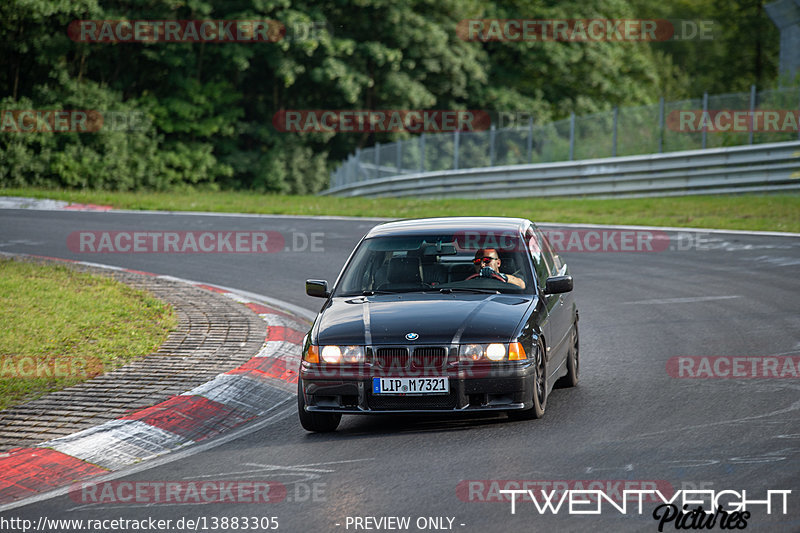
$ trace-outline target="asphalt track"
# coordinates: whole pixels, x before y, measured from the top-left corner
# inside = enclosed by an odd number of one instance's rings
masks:
[[[800,378],[786,373],[785,377],[688,379],[671,376],[666,367],[670,358],[689,356],[763,357],[800,355],[800,237],[708,233],[672,234],[671,249],[658,252],[563,253],[573,273],[581,318],[581,381],[578,388],[553,391],[543,421],[511,422],[503,415],[472,417],[345,417],[337,433],[319,436],[302,431],[292,407],[224,441],[142,467],[121,481],[278,481],[287,487],[286,499],[273,503],[89,503],[76,494],[55,497],[2,513],[0,519],[130,519],[172,519],[170,531],[237,530],[230,523],[222,529],[221,517],[278,517],[278,532],[391,530],[368,520],[356,528],[355,517],[410,517],[409,531],[436,530],[429,517],[443,517],[438,529],[462,531],[657,531],[658,523],[651,515],[656,504],[645,502],[641,516],[632,501],[624,514],[605,503],[601,514],[539,513],[530,501],[519,501],[513,515],[509,501],[499,501],[492,480],[565,481],[570,488],[618,489],[650,487],[649,482],[679,490],[747,491],[748,500],[764,500],[768,491],[791,490],[785,510],[775,497],[771,515],[763,505],[752,505],[748,531],[800,531]],[[355,243],[376,221],[367,220],[10,210],[0,212],[0,250],[98,262],[186,278],[266,295],[315,311],[323,302],[304,295],[305,278],[334,279]],[[289,249],[267,254],[77,253],[66,246],[70,232],[89,231],[271,230],[282,233]],[[205,528],[175,527],[179,518],[205,518]],[[320,232],[315,250],[294,234],[308,236]],[[121,531],[108,521],[102,531]],[[22,531],[7,522],[2,531]]]

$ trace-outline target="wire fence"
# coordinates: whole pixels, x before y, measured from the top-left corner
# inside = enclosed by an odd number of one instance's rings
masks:
[[[800,87],[758,91],[753,85],[750,92],[713,95],[704,94],[703,98],[669,102],[662,99],[655,105],[616,108],[612,111],[581,116],[541,125],[534,124],[531,118],[526,125],[503,128],[491,127],[489,131],[422,134],[415,138],[357,150],[332,173],[329,191],[347,185],[398,175],[461,169],[577,160],[800,140],[800,129],[796,126],[800,111]],[[784,111],[773,123],[765,122],[765,112]],[[713,122],[722,130],[727,124],[727,131],[714,131]],[[715,122],[720,115],[723,120]]]

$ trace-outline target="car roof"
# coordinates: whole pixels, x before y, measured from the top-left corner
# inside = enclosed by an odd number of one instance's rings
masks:
[[[474,231],[478,232],[497,231],[510,231],[519,232],[532,222],[522,218],[498,217],[439,217],[435,218],[409,219],[384,223],[374,227],[367,233],[366,238],[382,236],[427,234],[433,232],[454,233],[462,231]]]

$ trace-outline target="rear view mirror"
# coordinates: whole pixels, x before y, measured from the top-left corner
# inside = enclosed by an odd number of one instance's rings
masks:
[[[310,296],[316,297],[327,298],[331,295],[328,289],[328,285],[326,280],[306,280],[306,294]]]
[[[546,294],[559,294],[569,292],[573,290],[573,280],[572,276],[567,275],[565,276],[555,276],[547,278],[543,292]]]

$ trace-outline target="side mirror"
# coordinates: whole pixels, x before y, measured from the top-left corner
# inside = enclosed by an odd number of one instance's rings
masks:
[[[569,292],[573,290],[573,280],[572,276],[567,275],[565,276],[556,276],[547,278],[544,289],[543,290],[544,294],[559,294]]]
[[[306,294],[310,296],[315,297],[328,298],[330,295],[328,288],[327,280],[306,280]]]

